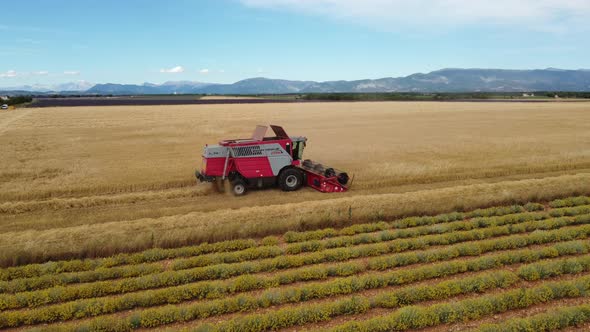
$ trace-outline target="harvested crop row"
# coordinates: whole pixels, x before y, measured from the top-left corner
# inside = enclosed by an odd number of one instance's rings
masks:
[[[579,325],[590,322],[590,304],[585,304],[574,306],[553,308],[549,311],[525,318],[516,318],[510,319],[499,324],[484,324],[478,328],[478,332],[508,332],[531,331],[551,331]]]
[[[561,298],[588,296],[590,289],[590,276],[585,276],[570,281],[552,282],[536,287],[505,291],[499,294],[483,295],[477,298],[448,303],[434,305],[429,307],[418,307],[414,306],[404,307],[390,315],[383,316],[364,321],[347,323],[333,329],[333,331],[386,331],[433,326],[459,320],[480,318],[482,316],[515,308],[521,308]],[[214,326],[208,325],[199,327],[196,329],[216,331],[246,331],[251,332],[277,329],[329,320],[337,316],[363,313],[375,308],[397,308],[405,302],[409,304],[427,300],[448,298],[437,294],[442,289],[435,289],[427,287],[414,292],[410,289],[404,289],[401,298],[398,290],[382,294],[374,298],[354,297],[323,303],[286,308],[259,314],[253,314],[239,317],[219,323]],[[477,287],[471,286],[472,291],[478,292]],[[500,282],[499,287],[507,287]]]
[[[129,324],[147,317],[162,316],[161,322],[169,321],[171,317],[176,317],[176,321],[186,321],[239,310],[242,305],[249,304],[248,308],[254,308],[255,302],[261,307],[291,302],[295,302],[328,296],[347,294],[364,290],[411,283],[433,278],[444,277],[465,272],[486,270],[523,262],[532,262],[546,258],[587,253],[590,243],[576,242],[561,243],[538,250],[525,249],[460,261],[451,261],[405,270],[396,270],[385,273],[364,275],[272,291],[268,291],[254,298],[244,295],[181,307],[168,307],[141,312],[129,318]],[[215,299],[246,291],[274,287],[302,280],[324,279],[330,276],[345,276],[364,271],[372,262],[365,264],[345,264],[335,267],[321,267],[279,274],[269,277],[244,276],[232,281],[197,284],[130,294],[116,298],[110,298],[83,300],[25,311],[17,311],[0,313],[0,322],[4,321],[11,322],[9,326],[36,324],[106,314],[138,307],[145,307],[198,299]]]
[[[331,249],[315,253],[291,256],[286,256],[255,262],[247,262],[234,265],[220,265],[181,271],[169,271],[135,278],[84,284],[64,287],[60,286],[43,290],[13,294],[0,294],[0,310],[39,306],[47,304],[135,291],[159,287],[178,285],[200,280],[226,278],[246,273],[251,273],[284,269],[312,264],[343,261],[355,258],[376,256],[416,249],[424,249],[434,244],[449,244],[474,240],[479,240],[514,233],[520,233],[537,229],[550,229],[580,223],[584,224],[590,222],[590,214],[576,217],[572,217],[528,223],[512,226],[504,226],[472,231],[424,237],[412,240],[397,240],[386,243],[364,245],[355,247]],[[585,238],[590,234],[590,224],[547,232],[535,232],[526,236],[505,238],[493,245],[484,243],[481,247],[475,244],[465,250],[472,255],[488,250],[509,249],[532,244],[539,244]]]

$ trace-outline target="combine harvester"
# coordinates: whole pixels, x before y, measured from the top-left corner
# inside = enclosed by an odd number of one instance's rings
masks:
[[[245,194],[248,188],[258,188],[274,186],[278,186],[284,191],[294,191],[300,189],[304,184],[322,192],[346,192],[349,187],[349,177],[346,173],[310,160],[302,160],[303,151],[306,145],[307,138],[299,136],[289,137],[281,126],[270,125],[275,137],[266,137],[267,126],[257,126],[251,138],[224,140],[215,145],[206,145],[203,153],[202,169],[196,172],[196,178],[202,182],[213,182],[220,191],[226,186],[223,185],[229,183],[232,193],[238,196]]]

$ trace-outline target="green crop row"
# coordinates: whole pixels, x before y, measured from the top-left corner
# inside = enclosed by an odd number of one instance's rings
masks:
[[[23,266],[0,269],[0,281],[7,281],[15,279],[39,277],[46,275],[53,275],[68,272],[85,272],[100,268],[106,268],[130,264],[138,264],[176,258],[197,256],[207,254],[228,252],[247,249],[259,246],[268,246],[277,245],[279,241],[276,237],[270,236],[258,242],[251,240],[239,240],[219,242],[210,244],[204,243],[200,245],[169,249],[156,248],[133,254],[121,254],[108,258],[62,261],[39,264],[32,264]],[[392,227],[388,224],[382,222],[378,223],[352,226],[344,230],[344,235],[354,229],[369,228],[373,231],[378,230],[384,225],[388,225],[388,229]],[[453,220],[455,214],[442,215],[437,217],[441,220]],[[514,207],[509,207],[508,212],[513,211]],[[205,262],[207,258],[201,260]],[[433,218],[435,217],[423,217],[426,218]]]
[[[132,315],[127,319],[127,326],[131,328],[144,327],[142,328],[159,327],[162,323],[183,322],[210,317],[224,313],[250,310],[288,303],[294,303],[311,299],[318,298],[318,293],[327,292],[329,296],[348,294],[364,289],[354,290],[355,284],[349,284],[333,285],[331,289],[316,289],[308,287],[300,290],[296,289],[291,291],[281,290],[273,292],[266,292],[264,297],[251,298],[245,296],[230,300],[222,300],[210,303],[196,305],[181,311],[172,306],[164,308],[148,310]],[[401,306],[405,302],[417,302],[429,300],[450,298],[455,295],[481,292],[496,288],[506,288],[516,283],[519,279],[513,273],[502,271],[485,273],[457,280],[443,281],[429,286],[409,287],[386,293],[376,299],[365,299],[352,297],[356,299],[361,299],[364,310],[383,305],[391,305],[392,302],[384,303],[384,301],[396,301]],[[293,325],[293,321],[281,319],[277,324],[268,324],[261,329],[276,329]],[[241,331],[241,326],[237,325],[237,331]],[[332,315],[341,311],[337,310]],[[139,322],[138,326],[133,323]],[[285,300],[280,299],[286,296]]]
[[[568,274],[577,273],[590,270],[590,256],[585,256],[572,259],[556,261],[539,262],[539,263],[522,266],[518,271],[518,276],[528,281],[543,279],[550,277],[558,276],[562,274]]]
[[[183,321],[207,317],[212,315],[233,312],[234,309],[263,307],[285,303],[302,301],[329,296],[347,294],[364,290],[404,284],[471,271],[480,271],[517,263],[530,262],[542,259],[588,252],[589,244],[577,241],[557,244],[556,245],[535,250],[528,249],[508,252],[491,256],[484,256],[469,260],[451,261],[410,269],[336,279],[328,282],[312,283],[301,286],[267,291],[254,298],[247,296],[240,296],[181,307],[167,307],[139,313],[140,322],[145,314],[151,317],[162,316],[161,322],[168,321],[171,316],[177,317],[175,321]],[[129,294],[119,297],[83,300],[29,310],[0,313],[0,322],[8,322],[0,327],[27,325],[94,316],[140,307],[146,307],[198,299],[215,299],[246,291],[274,287],[300,281],[323,279],[334,276],[346,276],[365,271],[373,263],[369,262],[346,263],[335,266],[323,266],[279,273],[271,277],[242,276],[231,281],[198,283],[172,288],[166,288]],[[134,316],[129,318],[129,324],[138,319]]]
[[[585,205],[590,204],[590,197],[586,196],[579,196],[577,197],[570,197],[562,199],[557,199],[552,201],[548,204],[551,208],[572,207],[572,206]]]
[[[590,277],[582,277],[569,282],[553,282],[538,287],[505,291],[499,294],[483,295],[477,298],[435,305],[428,307],[411,306],[402,308],[391,314],[364,321],[355,321],[336,327],[333,331],[386,331],[403,330],[411,328],[421,328],[461,320],[476,319],[480,317],[514,308],[522,308],[556,299],[587,296],[590,289]],[[370,304],[380,305],[362,297],[354,297],[325,303],[282,309],[261,314],[253,314],[239,317],[214,325],[199,326],[196,331],[243,331],[248,332],[272,330],[311,323],[326,321],[338,316],[363,313],[374,307]],[[412,292],[408,292],[408,297],[413,298]],[[416,300],[421,300],[418,292]],[[396,297],[386,293],[386,297]],[[385,303],[386,308],[390,303]]]
[[[121,265],[160,261],[161,260],[199,255],[216,252],[223,252],[247,249],[258,245],[256,241],[249,239],[242,239],[238,240],[228,241],[213,243],[204,243],[200,245],[169,249],[156,248],[133,254],[121,254],[107,258],[76,260],[49,262],[41,264],[32,264],[16,267],[12,267],[0,269],[0,280],[4,281],[21,278],[37,277],[48,274],[56,274],[66,272],[73,272],[88,271],[103,267],[107,268]]]
[[[423,235],[434,234],[436,235],[455,232],[461,230],[471,230],[477,228],[484,228],[492,226],[499,226],[512,223],[518,223],[522,220],[538,220],[542,216],[534,215],[528,216],[521,216],[517,218],[506,218],[492,222],[482,221],[453,222],[447,225],[434,225],[401,230],[387,230],[372,234],[360,234],[352,236],[342,236],[325,240],[317,241],[309,241],[290,244],[284,249],[277,247],[267,247],[246,249],[244,255],[242,252],[213,254],[193,257],[176,260],[171,266],[171,270],[180,270],[210,265],[214,263],[230,263],[267,257],[276,257],[288,254],[292,255],[304,252],[320,252],[328,249],[348,247],[366,244],[382,243],[404,238],[416,238]],[[583,213],[589,213],[590,209],[581,211]],[[258,254],[259,250],[263,254]]]
[[[547,218],[549,214],[543,213],[525,213],[486,218],[479,218],[466,221],[449,222],[443,225],[424,226],[407,229],[386,230],[376,234],[360,234],[352,236],[343,236],[320,241],[309,241],[290,244],[284,249],[272,245],[274,239],[268,238],[262,240],[267,246],[249,248],[239,251],[206,254],[187,259],[181,259],[172,265],[173,269],[180,269],[226,263],[233,263],[250,260],[280,256],[284,254],[296,254],[302,252],[318,251],[330,248],[345,247],[361,244],[389,241],[400,238],[407,238],[430,234],[441,234],[455,231],[497,226]],[[100,268],[96,270],[46,275],[34,278],[25,278],[8,281],[0,281],[0,293],[5,292],[13,293],[43,289],[73,283],[86,282],[136,276],[148,274],[150,270],[154,272],[162,272],[163,266],[137,264],[126,267]],[[572,215],[590,212],[590,206],[583,206],[569,209],[576,209],[566,213],[561,211],[561,215]]]
[[[14,279],[37,277],[48,274],[56,274],[66,272],[73,272],[88,271],[102,267],[111,267],[129,264],[138,264],[182,257],[187,257],[211,253],[241,250],[261,245],[274,245],[278,242],[276,237],[269,237],[258,242],[250,239],[243,239],[213,243],[204,243],[199,245],[168,249],[156,248],[132,254],[121,254],[107,258],[59,261],[0,269],[0,281],[6,281]],[[458,220],[465,218],[483,216],[494,216],[518,212],[543,210],[543,205],[536,203],[528,203],[523,206],[507,206],[482,209],[464,213],[456,212],[430,217],[415,217],[407,218],[388,223],[379,223],[356,225],[338,231],[332,230],[320,230],[318,234],[326,233],[328,238],[332,234],[339,235],[350,235],[362,232],[372,232],[392,228],[402,228]],[[590,197],[575,197],[550,202],[553,207],[590,204]],[[296,238],[310,232],[287,232],[284,236],[285,240],[297,242]],[[310,240],[323,238],[323,235],[317,236],[307,235]]]
[[[541,220],[549,217],[548,213],[522,213],[502,216],[498,217],[478,218],[466,221],[451,222],[441,225],[422,226],[406,229],[387,230],[376,234],[360,234],[352,236],[342,236],[320,241],[315,240],[290,244],[283,250],[272,244],[277,242],[277,238],[265,238],[261,242],[268,246],[250,248],[239,251],[207,254],[184,260],[180,260],[173,264],[173,269],[196,267],[225,263],[232,263],[269,257],[275,257],[285,254],[296,254],[302,252],[320,251],[324,249],[387,241],[402,238],[418,237],[422,235],[447,233],[455,231],[498,226],[535,220]],[[147,264],[136,264],[129,267],[100,268],[93,271],[74,272],[61,274],[44,275],[34,278],[25,278],[8,281],[0,281],[0,293],[5,292],[11,293],[37,290],[71,283],[86,282],[144,275],[141,271],[145,269]],[[564,215],[571,215],[585,213],[590,213],[590,206],[567,208],[576,210],[560,213]],[[160,272],[164,269],[160,266],[159,270],[153,272]]]
[[[486,316],[511,310],[523,308],[564,298],[586,297],[590,295],[590,277],[586,276],[571,281],[549,282],[536,287],[511,290],[496,294],[484,295],[474,299],[468,299],[455,302],[437,304],[429,306],[411,306],[402,308],[390,314],[363,321],[354,321],[334,327],[331,331],[338,332],[346,332],[350,331],[361,332],[396,331],[421,328],[462,321],[474,320]],[[216,325],[216,330],[222,331],[227,330]],[[254,331],[254,329],[247,330],[242,331]]]
[[[170,271],[133,278],[84,284],[65,287],[60,286],[43,290],[13,294],[0,294],[0,310],[36,306],[78,299],[103,296],[153,288],[178,285],[201,280],[216,279],[223,279],[243,274],[279,270],[313,264],[344,261],[355,258],[376,256],[416,249],[425,249],[432,245],[441,244],[445,245],[473,240],[479,240],[514,233],[520,233],[536,229],[549,229],[563,226],[590,222],[590,214],[581,216],[556,219],[463,232],[427,236],[411,240],[397,240],[386,243],[372,244],[346,248],[330,249],[316,253],[280,257],[254,262],[247,262],[235,264],[223,264],[180,271]],[[590,224],[548,232],[534,232],[527,236],[502,238],[497,244],[487,243],[480,246],[476,243],[471,243],[472,247],[467,246],[462,249],[466,255],[475,255],[485,251],[522,247],[531,244],[539,244],[585,238],[590,234]]]
[[[387,242],[403,238],[415,238],[423,235],[432,234],[442,234],[449,233],[461,230],[471,230],[477,228],[484,228],[492,226],[498,226],[530,220],[538,220],[543,218],[543,216],[535,215],[522,215],[512,218],[504,218],[499,220],[489,221],[478,221],[456,222],[445,225],[434,225],[401,230],[388,230],[373,234],[360,234],[352,236],[344,236],[318,241],[311,241],[289,244],[286,248],[282,249],[278,247],[268,247],[252,248],[239,252],[222,253],[199,256],[176,260],[171,266],[171,270],[180,270],[211,265],[217,263],[231,263],[268,257],[275,257],[290,254],[298,254],[304,252],[319,252],[327,249],[348,247],[357,245]],[[589,213],[590,209],[583,209],[580,213]]]
[[[249,239],[246,240],[240,239],[239,240],[227,241],[212,243],[205,243],[195,246],[191,246],[167,249],[156,248],[132,254],[120,254],[112,257],[106,258],[49,262],[41,264],[31,264],[23,266],[0,269],[0,279],[5,281],[20,278],[38,277],[47,274],[55,274],[65,272],[72,272],[87,271],[102,267],[111,267],[128,264],[136,264],[176,258],[193,256],[217,252],[225,252],[237,250],[241,250],[254,247],[258,245],[256,241]],[[277,243],[274,241],[260,241],[264,245],[269,242],[272,246]]]
[[[151,263],[108,268],[99,268],[95,270],[78,272],[74,272],[51,275],[43,275],[38,277],[17,279],[6,281],[0,281],[0,293],[15,293],[47,288],[74,283],[82,283],[121,278],[127,278],[141,276],[165,271],[164,266],[160,263]]]
[[[534,332],[553,331],[569,327],[578,326],[590,322],[590,304],[584,304],[575,306],[553,308],[549,311],[524,318],[515,318],[504,321],[500,324],[484,324],[479,327],[478,331],[483,332]]]
[[[363,234],[359,236],[370,238],[369,242],[373,241],[373,244],[359,245],[349,248],[359,239],[350,239],[348,243],[345,241],[340,242],[341,247],[334,249],[323,249],[322,243],[316,246],[317,251],[313,252],[312,256],[306,255],[300,257],[314,257],[313,253],[323,257],[336,255],[340,256],[344,255],[345,259],[360,257],[355,253],[367,249],[375,253],[367,255],[372,256],[394,252],[427,248],[433,245],[444,245],[505,235],[527,232],[540,229],[553,229],[568,225],[586,224],[590,222],[590,214],[586,214],[575,217],[566,217],[554,219],[549,219],[541,221],[532,221],[513,225],[499,226],[465,231],[451,232],[440,234],[435,234],[407,239],[397,239],[388,232],[381,232],[373,237]],[[199,257],[177,260],[172,266],[172,270],[178,270],[187,269],[196,266],[201,266],[201,262]],[[337,258],[318,258],[303,264],[312,264],[322,262],[326,260],[331,261],[339,260]],[[289,267],[293,266],[290,262],[291,256],[281,256],[276,258]],[[309,247],[305,250],[311,250],[314,248]],[[389,238],[393,236],[393,241]],[[280,265],[275,268],[281,268]]]
[[[499,216],[520,213],[526,211],[540,211],[544,210],[544,206],[539,203],[534,203],[530,202],[522,206],[518,205],[494,207],[485,209],[479,209],[468,212],[455,212],[433,216],[411,217],[406,218],[389,222],[384,222],[360,224],[354,225],[337,230],[332,228],[328,228],[320,230],[298,232],[292,231],[285,233],[283,237],[286,242],[298,242],[321,239],[345,235],[352,235],[362,233],[366,233],[395,228],[404,228],[443,223],[471,218]],[[551,201],[549,205],[553,208],[573,207],[577,206],[590,204],[590,197],[581,196],[579,197],[573,197]]]
[[[227,263],[233,263],[264,258],[275,257],[287,254],[297,254],[303,252],[321,251],[325,249],[388,241],[400,238],[408,238],[431,234],[441,234],[455,231],[489,227],[535,220],[541,220],[549,217],[548,213],[524,213],[503,216],[452,222],[442,225],[433,225],[404,229],[386,230],[376,234],[360,234],[352,236],[342,236],[320,241],[314,240],[289,244],[284,250],[273,244],[272,240],[277,239],[266,238],[261,241],[267,246],[253,247],[238,251],[206,254],[176,261],[172,266],[172,269],[180,269]],[[73,283],[86,282],[136,276],[148,274],[147,270],[151,269],[155,272],[162,272],[164,266],[160,265],[135,264],[135,265],[101,268],[91,271],[75,272],[43,275],[38,277],[15,279],[8,281],[0,281],[0,293],[13,293],[43,289]],[[583,210],[578,207],[580,213],[590,213],[590,206]]]
[[[43,289],[73,283],[88,282],[126,277],[138,276],[148,274],[147,269],[152,269],[154,273],[165,271],[162,263],[152,263],[150,264],[140,264],[130,265],[108,268],[99,268],[95,270],[77,272],[42,275],[38,277],[15,279],[8,281],[0,281],[0,292],[11,293]],[[284,250],[276,245],[268,245],[266,246],[253,247],[237,251],[213,253],[196,256],[190,260],[191,264],[195,267],[199,267],[211,265],[235,263],[245,261],[249,261],[280,256],[284,254]],[[145,271],[145,273],[140,273],[140,271]]]
[[[582,206],[571,207],[557,208],[550,210],[548,214],[552,217],[573,216],[581,214],[590,213],[590,205],[580,205]]]
[[[434,225],[420,226],[411,228],[386,230],[370,234],[364,233],[351,236],[342,236],[331,238],[324,240],[316,240],[293,243],[288,245],[284,251],[288,254],[296,254],[302,252],[307,252],[339,247],[343,247],[371,243],[376,243],[385,241],[389,241],[400,238],[412,238],[427,235],[448,233],[452,232],[499,226],[549,218],[549,215],[545,213],[524,213],[522,214],[515,214],[498,217],[480,218],[463,221],[457,221]],[[580,210],[580,214],[586,214],[590,213],[590,205],[586,209]]]
[[[534,203],[530,203],[525,207],[517,205],[496,207],[485,209],[479,209],[469,212],[455,212],[433,216],[410,217],[390,222],[384,222],[360,224],[354,225],[337,230],[332,228],[310,231],[300,232],[290,231],[285,233],[283,237],[286,242],[290,243],[321,239],[346,235],[353,235],[361,233],[366,233],[395,228],[404,228],[450,222],[460,220],[467,218],[500,216],[528,211],[539,211],[544,209],[543,205]]]

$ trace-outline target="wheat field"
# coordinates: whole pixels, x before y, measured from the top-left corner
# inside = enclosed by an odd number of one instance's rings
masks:
[[[170,247],[246,237],[261,237],[288,231],[347,225],[366,221],[420,214],[430,214],[510,203],[526,202],[590,193],[590,102],[509,103],[395,102],[334,103],[250,104],[214,105],[28,108],[0,112],[0,261],[4,266],[60,258],[101,256],[156,247]],[[281,124],[289,134],[309,137],[304,156],[346,171],[355,176],[351,191],[341,194],[322,194],[308,188],[292,193],[283,193],[276,189],[253,191],[238,198],[215,193],[209,185],[195,183],[194,172],[200,165],[200,154],[204,145],[228,138],[248,137],[256,124]]]

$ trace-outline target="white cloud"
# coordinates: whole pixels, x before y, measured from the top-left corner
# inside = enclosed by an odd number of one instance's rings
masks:
[[[43,76],[47,75],[50,73],[47,71],[36,71],[31,73],[34,75],[36,75]]]
[[[0,73],[0,77],[5,78],[12,78],[17,76],[18,75],[16,71],[12,70],[9,70],[4,73]]]
[[[513,27],[520,27],[528,30],[555,31],[565,31],[577,28],[588,28],[587,22],[590,18],[590,0],[496,0],[492,1],[486,0],[366,0],[362,1],[352,0],[240,0],[243,4],[254,7],[293,11],[316,15],[325,16],[339,20],[355,22],[395,31],[404,30],[408,28],[416,28],[449,27],[467,25],[509,25]]]
[[[80,73],[80,71],[64,71],[63,74],[66,75],[79,75]]]
[[[204,68],[206,69],[202,69],[198,72],[202,74],[207,74],[209,73],[209,69]]]
[[[220,73],[225,73],[225,70],[224,69],[220,69],[219,72]]]
[[[180,66],[175,66],[175,67],[167,69],[160,69],[160,72],[163,73],[181,73],[185,71],[184,67]]]

